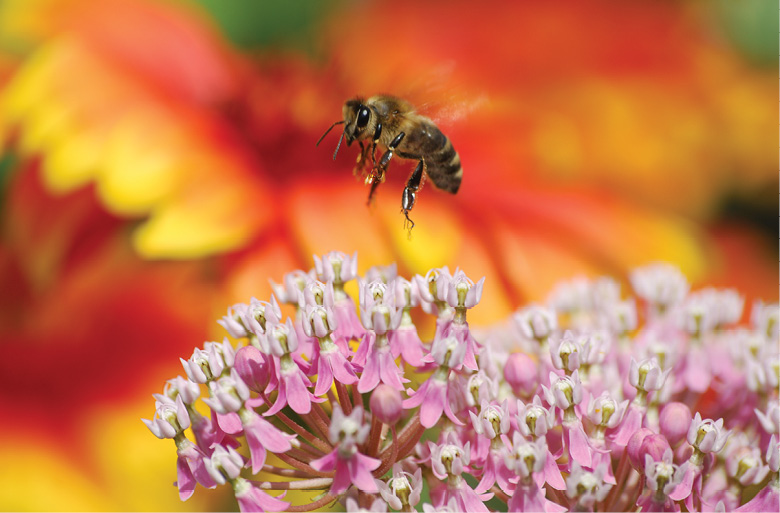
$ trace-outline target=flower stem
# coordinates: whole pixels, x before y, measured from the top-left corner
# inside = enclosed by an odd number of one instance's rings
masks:
[[[616,476],[616,484],[610,491],[604,503],[603,511],[611,511],[616,501],[620,496],[629,472],[630,468],[628,457],[628,450],[626,446],[620,459]]]
[[[313,455],[304,451],[304,450],[293,447],[287,453],[291,456],[302,462],[307,463],[311,461],[316,458],[312,456],[319,456],[317,455]]]
[[[300,490],[323,489],[329,488],[332,483],[332,478],[313,478],[297,481],[279,482],[253,481],[260,489],[281,490]]]
[[[502,491],[499,487],[494,485],[490,490],[490,491],[494,493],[496,497],[505,502],[509,501],[510,497]]]
[[[320,435],[324,440],[329,440],[328,427],[325,423],[317,413],[313,412],[302,416],[308,421],[309,425],[313,426]]]
[[[561,491],[554,488],[548,484],[546,484],[547,492],[552,500],[563,506],[568,508],[569,501],[565,494]]]
[[[414,447],[426,429],[419,423],[419,409],[410,421],[403,429],[398,437],[398,441],[394,441],[392,445],[383,451],[380,456],[383,460],[388,452],[389,451],[393,450],[393,446],[398,445],[397,454],[396,459],[406,457],[407,454],[412,451]]]
[[[283,461],[292,467],[299,470],[305,472],[309,476],[329,477],[333,477],[334,473],[333,471],[329,472],[322,472],[315,469],[308,464],[300,461],[286,454],[280,453],[276,454],[276,456]]]
[[[300,505],[294,506],[292,505],[286,509],[287,512],[302,512],[313,511],[318,509],[324,506],[333,501],[337,500],[339,496],[328,494],[323,497],[309,504]]]
[[[324,440],[315,436],[281,412],[274,415],[285,425],[308,442],[325,453],[332,451],[333,447],[329,444],[327,436]],[[263,394],[264,400],[270,407],[271,403],[267,396]]]
[[[374,477],[381,477],[397,460],[399,452],[399,446],[395,427],[392,427],[393,442],[390,447],[390,452],[389,457],[383,456],[388,452],[387,449],[381,454],[383,455],[382,462],[378,469],[373,472]]]
[[[263,472],[271,473],[282,476],[306,478],[311,476],[309,474],[296,469],[283,468],[265,464],[262,469]]]
[[[330,425],[330,418],[321,405],[318,403],[312,402],[312,412],[320,418],[326,427]],[[326,432],[328,431],[326,428]]]
[[[350,415],[352,411],[352,404],[350,400],[348,392],[345,385],[339,381],[335,380],[338,396],[339,402],[345,415]]]
[[[357,388],[357,383],[356,383],[352,385],[353,405],[353,407],[362,407],[363,405],[362,395],[360,393]]]
[[[306,444],[299,444],[297,449],[304,452],[315,459],[323,456],[326,453]]]
[[[639,481],[634,488],[633,493],[627,494],[629,498],[627,503],[624,503],[621,507],[621,511],[628,511],[632,510],[636,508],[636,504],[644,488],[644,480],[640,477]]]
[[[371,427],[365,454],[369,456],[374,457],[378,453],[380,442],[382,427],[382,422],[378,419],[376,415],[372,415]]]

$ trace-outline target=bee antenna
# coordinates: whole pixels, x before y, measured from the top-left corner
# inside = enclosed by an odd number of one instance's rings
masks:
[[[320,143],[325,137],[336,125],[345,123],[345,121],[341,120],[332,124],[326,131],[319,139],[316,144],[317,147]]]
[[[333,159],[334,161],[336,160],[336,156],[340,148],[342,142],[345,136],[346,130],[346,128],[342,133],[336,148],[333,155]]]

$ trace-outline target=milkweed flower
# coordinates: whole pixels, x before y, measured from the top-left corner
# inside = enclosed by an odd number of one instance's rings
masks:
[[[394,358],[402,357],[404,361],[415,367],[421,365],[424,354],[424,349],[418,333],[410,315],[410,310],[421,302],[417,282],[407,280],[401,277],[394,277],[390,283],[394,295],[393,300],[396,306],[401,309],[401,318],[399,326],[390,333],[388,337],[392,353]]]
[[[413,475],[402,470],[399,464],[393,465],[393,473],[391,478],[387,482],[380,480],[376,480],[376,484],[379,489],[380,494],[390,507],[396,510],[408,511],[419,503],[423,484],[422,471],[419,467]]]
[[[532,305],[521,309],[513,315],[513,321],[523,336],[530,340],[535,340],[541,344],[557,329],[557,317],[554,310],[538,305]]]
[[[579,511],[592,511],[594,507],[595,503],[602,501],[606,496],[613,485],[604,482],[604,477],[606,473],[606,465],[602,464],[592,471],[585,470],[575,461],[571,472],[567,479],[567,496],[575,501],[575,508]]]
[[[386,283],[374,281],[369,283],[363,282],[360,289],[361,319],[366,331],[362,338],[360,345],[355,355],[354,362],[365,368],[358,384],[358,391],[362,393],[372,390],[381,382],[403,391],[402,378],[403,371],[396,364],[390,347],[389,334],[397,329],[400,325],[404,310],[395,307],[392,300],[392,296],[388,291]]]
[[[545,494],[541,487],[545,480],[540,477],[546,464],[549,451],[543,439],[532,442],[525,440],[515,432],[511,452],[505,456],[505,463],[508,468],[514,471],[518,478],[517,484],[507,504],[508,511],[543,511],[549,513],[557,513],[566,511],[566,507],[545,498]]]
[[[372,472],[380,466],[381,461],[360,453],[358,445],[364,443],[369,433],[369,426],[363,424],[363,409],[359,405],[348,415],[344,415],[340,407],[336,406],[333,413],[329,430],[330,441],[335,445],[335,449],[329,454],[311,462],[312,468],[319,471],[334,472],[333,482],[330,490],[331,494],[339,494],[352,485],[365,492],[377,492],[377,488],[374,482]]]
[[[451,406],[452,396],[457,393],[458,383],[450,379],[451,373],[461,368],[466,351],[466,346],[453,337],[448,337],[434,341],[431,348],[430,358],[439,366],[434,372],[412,396],[404,401],[404,408],[409,408],[421,406],[420,421],[424,427],[429,428],[437,423],[443,412],[453,423],[462,424],[453,411]]]
[[[676,465],[672,462],[672,449],[667,449],[661,459],[655,459],[649,454],[645,456],[644,474],[646,485],[650,492],[638,500],[637,505],[641,507],[643,511],[679,512],[681,507],[668,497],[675,488],[680,484],[687,469],[687,462],[680,466]]]
[[[780,466],[780,446],[776,435],[772,435],[766,452],[765,459],[767,465],[771,471],[771,476],[769,485],[765,486],[753,499],[736,509],[735,511],[746,512],[775,511],[780,507],[780,481],[779,472]]]
[[[311,410],[312,403],[320,400],[307,389],[312,385],[306,374],[303,365],[292,356],[298,346],[296,331],[290,319],[284,324],[277,324],[272,327],[264,339],[273,358],[274,375],[277,377],[276,384],[270,383],[266,391],[270,392],[273,388],[277,388],[279,392],[275,403],[264,415],[274,415],[288,404],[298,414],[308,414]]]
[[[468,467],[470,460],[470,442],[466,442],[463,446],[457,437],[452,436],[440,444],[434,444],[429,442],[431,463],[434,476],[443,481],[440,485],[434,486],[431,492],[434,504],[440,506],[454,500],[460,511],[489,512],[483,502],[490,498],[492,494],[479,493],[468,484],[461,476]]]
[[[667,280],[667,288],[646,297],[657,303],[651,316],[637,316],[637,324],[608,322],[602,313],[625,303],[614,280],[575,279],[557,290],[558,300],[547,307],[523,307],[507,323],[474,333],[465,320],[466,310],[477,307],[483,280],[474,283],[458,270],[453,276],[444,267],[406,281],[390,267],[370,271],[371,279],[352,272],[356,259],[335,252],[315,261],[316,270],[287,273],[285,290],[276,290],[286,303],[296,307],[295,319],[283,319],[275,299],[232,305],[219,323],[239,345],[228,339],[207,343],[182,362],[187,376],[167,380],[163,394],[155,394],[155,417],[143,420],[154,436],[176,442],[179,498],[188,499],[197,487],[231,486],[240,510],[312,511],[338,500],[350,510],[490,511],[496,505],[509,511],[621,511],[635,509],[677,512],[724,508],[750,512],[775,506],[778,499],[778,393],[765,378],[761,386],[750,386],[751,362],[758,353],[772,358],[763,333],[771,330],[772,309],[761,306],[750,326],[738,326],[734,316],[740,295],[724,292],[697,294],[669,266],[655,267],[638,287]],[[684,379],[688,351],[695,347],[718,379],[707,385],[706,396]],[[340,321],[334,310],[339,294],[361,320],[362,332],[337,332]],[[438,323],[429,344],[419,340],[413,309],[420,308]],[[679,322],[693,311],[715,317],[710,329],[687,329]],[[660,337],[676,341],[681,359],[653,348]],[[358,302],[333,282],[358,280]],[[474,338],[474,370],[465,364],[470,338]],[[319,494],[305,504],[290,504],[310,490]],[[757,345],[730,351],[725,347],[752,339]],[[749,502],[739,490],[761,487]],[[405,331],[404,347],[392,347],[399,331]],[[210,409],[210,417],[199,414],[201,406]],[[718,388],[722,380],[737,391]],[[298,342],[301,336],[311,339],[306,347]],[[408,378],[406,391],[398,384]],[[186,438],[191,431],[197,443]]]

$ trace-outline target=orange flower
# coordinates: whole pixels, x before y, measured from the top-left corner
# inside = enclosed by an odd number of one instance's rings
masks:
[[[359,251],[361,268],[398,261],[405,276],[444,264],[487,278],[481,309],[469,321],[482,325],[504,317],[523,300],[542,300],[555,282],[578,273],[624,275],[627,268],[653,260],[672,260],[696,283],[716,273],[721,282],[769,299],[776,299],[774,256],[764,257],[752,236],[702,224],[738,175],[745,189],[777,183],[760,139],[774,132],[763,106],[775,84],[703,35],[692,12],[674,5],[597,3],[590,5],[511,4],[501,17],[466,3],[435,5],[402,1],[353,7],[334,16],[321,51],[330,64],[325,69],[302,56],[272,54],[255,60],[228,46],[203,19],[185,6],[135,0],[49,0],[18,9],[35,9],[34,49],[0,91],[0,132],[20,162],[3,216],[0,276],[9,284],[0,313],[1,338],[19,357],[9,375],[21,380],[15,394],[0,400],[41,431],[11,425],[9,435],[26,437],[0,461],[6,470],[43,461],[52,481],[63,467],[77,476],[61,488],[63,502],[39,504],[40,509],[127,509],[177,507],[171,474],[161,480],[152,463],[174,457],[137,449],[154,443],[137,418],[150,415],[148,395],[180,370],[169,362],[209,336],[222,337],[210,320],[233,301],[270,295],[269,280],[296,266],[310,268],[312,253]],[[346,97],[392,91],[430,108],[460,154],[465,170],[463,186],[455,197],[425,186],[411,215],[417,224],[409,241],[399,210],[402,185],[412,167],[395,161],[373,207],[364,206],[368,190],[350,174],[355,147],[343,149],[334,164],[330,147],[313,146],[326,127],[338,118]],[[89,368],[69,381],[55,373],[61,363]],[[6,489],[27,487],[26,474],[2,475]],[[156,368],[143,347],[168,354]],[[104,362],[121,354],[124,359],[117,369]],[[71,442],[83,451],[63,449],[58,440]],[[50,450],[33,450],[44,438]],[[129,225],[132,251],[123,237]]]

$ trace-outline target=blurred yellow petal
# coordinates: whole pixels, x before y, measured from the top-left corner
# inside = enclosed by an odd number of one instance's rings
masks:
[[[0,123],[7,125],[19,123],[40,100],[47,97],[47,92],[52,81],[53,70],[51,64],[52,53],[56,51],[53,46],[44,46],[27,58],[24,64],[15,74],[13,80],[3,88],[0,98]]]
[[[199,486],[195,494],[185,502],[180,501],[176,485],[176,448],[173,440],[160,440],[151,435],[140,419],[154,415],[146,401],[114,407],[107,406],[84,413],[84,426],[95,447],[95,463],[100,469],[101,486],[105,495],[114,499],[102,510],[143,511],[221,511],[233,506],[232,492],[227,486],[211,490]],[[129,489],[144,493],[125,493]],[[122,450],[131,446],[133,450]]]
[[[49,146],[47,158],[41,164],[45,182],[52,191],[58,193],[65,193],[84,185],[93,179],[100,162],[106,139],[110,136],[110,132],[104,132],[100,133],[94,130],[85,129],[71,131],[66,135],[61,135],[53,140]]]
[[[187,150],[169,120],[164,114],[149,110],[131,114],[120,121],[106,144],[104,161],[100,163],[100,174],[98,178],[98,191],[101,197],[114,213],[129,216],[143,214],[150,210],[173,192],[185,171],[183,167],[182,157]],[[154,127],[156,136],[151,141],[149,137],[149,127]]]
[[[381,211],[386,230],[389,233],[398,256],[398,262],[412,273],[425,274],[430,268],[439,267],[448,262],[456,262],[462,240],[461,229],[457,213],[452,211],[446,201],[451,198],[438,191],[434,192],[429,184],[429,189],[418,195],[416,204],[410,216],[415,223],[414,229],[410,232],[404,228],[404,217],[399,215],[401,190],[390,190],[383,193],[392,196],[383,202],[385,207]]]
[[[75,511],[104,511],[122,509],[113,503],[110,492],[93,480],[94,473],[74,466],[72,455],[40,438],[30,438],[23,433],[3,433],[4,444],[0,456],[0,487],[3,491],[0,505],[4,511],[61,511],[65,509]]]

